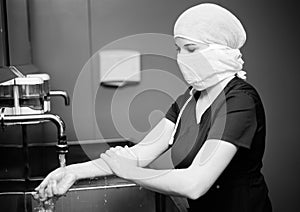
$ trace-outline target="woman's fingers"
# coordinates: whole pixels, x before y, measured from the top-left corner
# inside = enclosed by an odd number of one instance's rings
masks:
[[[115,151],[123,148],[124,147],[119,146],[114,146],[116,147],[112,147],[109,149]]]
[[[112,147],[105,152],[105,154],[106,154],[111,157],[118,156],[120,156],[131,159],[136,159],[136,158],[135,154],[131,151],[129,147],[127,145],[124,147],[119,146],[113,147]]]
[[[38,191],[40,189],[40,185],[33,190]]]
[[[53,195],[59,195],[57,186],[57,182],[55,180],[51,182],[51,186]]]
[[[37,200],[39,199],[39,195],[36,191],[36,193],[32,193],[33,198]]]
[[[41,194],[44,194],[45,193],[45,189],[49,186],[50,180],[54,178],[54,180],[57,174],[58,170],[59,169],[57,169],[53,171],[47,175],[45,179],[41,182],[39,186],[35,188],[35,192],[36,191]]]
[[[111,153],[112,152],[118,154],[121,149],[122,151],[123,147],[119,146],[115,146],[117,147],[112,147],[105,152],[106,153]]]
[[[58,169],[57,169],[55,170],[49,174],[47,176],[41,183],[38,187],[35,188],[35,191],[37,191],[37,195],[35,195],[35,197],[39,196],[38,197],[41,201],[45,201],[48,198],[53,196],[54,195],[53,192],[53,185],[55,185],[56,181],[56,177],[57,178],[59,173],[60,173]]]
[[[117,146],[116,147],[112,147],[106,151],[115,152],[116,152],[122,148],[123,147]]]
[[[110,157],[114,156],[116,153],[114,150],[108,150],[104,153]]]
[[[34,189],[40,193],[43,191],[44,191],[44,190],[47,186],[48,185],[49,177],[47,176],[38,187],[37,187]]]
[[[47,197],[46,193],[44,189],[41,189],[41,191],[40,189],[38,193],[39,197],[40,202],[41,201],[45,201],[47,198]]]
[[[122,149],[124,148],[120,146],[116,146],[115,149],[117,151]]]
[[[49,196],[49,198],[53,197],[52,186],[52,181],[50,181],[45,191],[48,198]]]
[[[41,201],[46,201],[46,200],[55,196],[59,196],[65,194],[68,190],[74,183],[76,180],[75,175],[66,171],[66,169],[59,168],[49,174],[42,182],[39,186],[35,188],[36,194],[32,194],[35,199],[39,199]]]

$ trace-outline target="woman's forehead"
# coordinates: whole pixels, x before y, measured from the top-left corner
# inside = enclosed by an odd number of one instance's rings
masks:
[[[176,37],[175,40],[175,44],[180,47],[185,46],[191,46],[193,45],[201,47],[207,47],[207,45],[197,42],[190,40],[186,38],[180,37]]]

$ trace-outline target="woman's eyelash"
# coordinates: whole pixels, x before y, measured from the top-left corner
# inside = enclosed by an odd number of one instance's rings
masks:
[[[196,50],[198,49],[196,48],[184,48],[185,50],[191,53],[192,53]],[[176,51],[179,52],[181,51],[181,48],[176,45]]]

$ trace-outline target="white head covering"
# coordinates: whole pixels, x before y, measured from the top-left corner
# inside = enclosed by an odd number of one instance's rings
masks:
[[[208,44],[218,44],[227,46],[234,49],[238,49],[242,47],[246,40],[246,33],[240,21],[230,12],[224,8],[218,5],[209,3],[203,3],[190,8],[181,14],[177,20],[174,27],[174,38],[179,37],[186,38],[193,41]]]
[[[235,73],[241,78],[245,78],[246,72],[242,71],[243,62],[239,48],[243,46],[246,40],[246,33],[241,23],[232,13],[218,5],[209,3],[204,3],[190,8],[181,14],[177,20],[174,27],[174,38],[179,37],[188,39],[195,42],[198,42],[210,45],[215,44],[221,45],[222,48],[216,51],[210,58],[206,52],[205,56],[206,60],[210,63],[215,72],[213,74],[210,83],[210,87],[206,88],[207,94],[201,92],[205,95],[200,96],[201,101],[197,101],[196,109],[198,112],[198,117],[197,121],[201,120],[201,117],[205,110],[209,107],[226,85],[233,77]],[[169,143],[171,146],[173,143],[174,137],[182,114],[186,106],[192,98],[193,88],[190,93],[190,97],[181,109],[175,125],[175,128],[171,136]],[[184,61],[180,61],[180,57],[176,59],[179,60],[179,67],[182,62],[183,67],[188,67],[189,70],[193,70],[196,75],[198,70],[188,66],[193,64],[184,64]],[[221,86],[213,86],[217,84]],[[182,53],[181,60],[183,55]]]

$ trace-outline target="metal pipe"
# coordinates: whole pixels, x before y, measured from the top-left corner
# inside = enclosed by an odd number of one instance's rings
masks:
[[[50,93],[50,96],[61,96],[63,97],[65,101],[65,105],[70,105],[70,99],[66,91],[54,90],[52,90],[48,93]]]
[[[58,132],[58,139],[60,139],[66,136],[65,133],[65,125],[63,121],[58,115],[50,114],[34,114],[32,115],[7,115],[1,116],[1,118],[4,124],[7,123],[23,123],[39,121],[43,121],[45,120],[50,121],[56,125]]]
[[[64,167],[66,164],[65,154],[68,152],[67,140],[65,132],[65,124],[61,118],[57,115],[51,114],[43,114],[23,115],[4,115],[4,110],[2,107],[0,116],[2,125],[9,124],[24,124],[28,123],[44,121],[44,120],[49,121],[50,121],[56,125],[57,129],[58,142],[57,145],[57,150],[59,162],[61,167]]]

